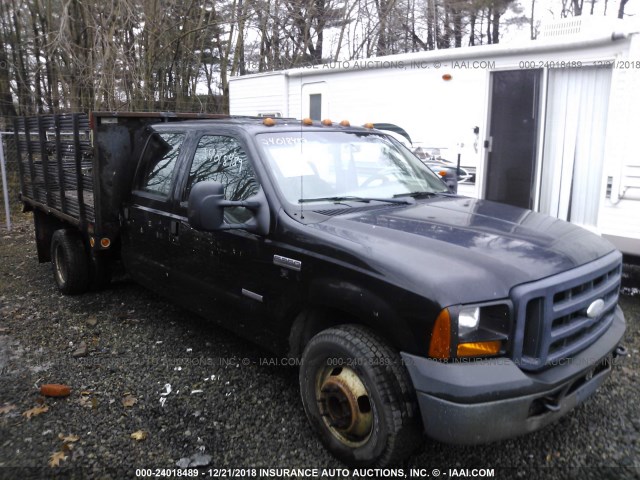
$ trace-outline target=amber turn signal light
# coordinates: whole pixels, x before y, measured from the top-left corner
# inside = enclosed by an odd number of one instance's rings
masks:
[[[501,345],[501,341],[487,341],[483,342],[462,343],[457,346],[457,356],[462,357],[466,357],[471,356],[475,357],[480,356],[495,355],[500,352]]]
[[[433,327],[429,349],[429,356],[433,358],[444,359],[448,359],[450,355],[451,331],[449,310],[443,309],[438,316]]]

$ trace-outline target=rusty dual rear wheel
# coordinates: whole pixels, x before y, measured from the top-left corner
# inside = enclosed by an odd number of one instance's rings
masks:
[[[110,283],[111,275],[111,259],[108,252],[98,253],[90,253],[80,232],[74,229],[59,229],[52,234],[51,245],[51,260],[54,277],[59,290],[63,293],[68,295],[85,293],[88,289],[99,290],[105,287]]]

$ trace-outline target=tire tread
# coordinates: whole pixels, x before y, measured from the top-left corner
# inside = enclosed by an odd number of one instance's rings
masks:
[[[339,345],[353,353],[355,357],[370,360],[376,367],[369,370],[373,373],[372,381],[379,392],[385,408],[390,413],[387,427],[389,431],[386,448],[380,457],[372,460],[371,464],[381,467],[400,463],[422,444],[421,426],[418,422],[419,414],[415,392],[409,376],[400,356],[382,337],[365,327],[355,324],[349,324],[327,329],[314,336],[305,349],[305,353],[311,348],[315,348],[321,345]]]

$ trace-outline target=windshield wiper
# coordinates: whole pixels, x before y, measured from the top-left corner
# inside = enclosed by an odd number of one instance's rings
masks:
[[[395,198],[403,197],[422,198],[426,198],[443,193],[447,193],[445,192],[439,192],[417,191],[413,191],[415,192],[411,192],[396,194],[392,196]]]
[[[306,198],[298,199],[298,203],[304,203],[326,201],[335,202],[339,202],[348,201],[370,203],[368,202],[374,201],[398,204],[413,204],[409,201],[396,198],[378,198],[370,197],[348,196],[330,196],[328,197]]]

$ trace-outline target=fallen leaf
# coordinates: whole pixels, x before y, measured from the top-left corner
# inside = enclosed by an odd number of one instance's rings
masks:
[[[62,447],[62,451],[65,452],[71,452],[74,446],[74,444],[72,443],[63,443]]]
[[[131,407],[135,405],[138,401],[135,397],[131,395],[128,395],[123,398],[122,403],[124,407]]]
[[[84,395],[90,395],[94,393],[91,391],[82,391],[81,390],[80,395],[86,396]]]
[[[70,443],[78,441],[80,437],[76,435],[70,434],[72,435],[65,435],[61,433],[58,436],[59,439],[66,443]]]
[[[8,404],[1,407],[0,408],[0,415],[8,413],[13,410],[17,408],[15,405],[11,404]]]
[[[136,440],[137,441],[141,441],[146,439],[148,435],[148,433],[142,430],[138,430],[130,435],[131,438]]]
[[[28,419],[32,418],[31,417],[39,415],[48,411],[49,409],[47,405],[43,405],[41,406],[35,407],[24,412],[21,414],[24,416]]]
[[[67,455],[63,451],[59,451],[54,453],[50,456],[49,462],[48,462],[50,467],[55,467],[59,466],[60,462],[67,459]]]
[[[60,384],[45,384],[40,387],[40,393],[45,396],[52,397],[64,397],[69,396],[71,392],[71,388],[69,386]]]

